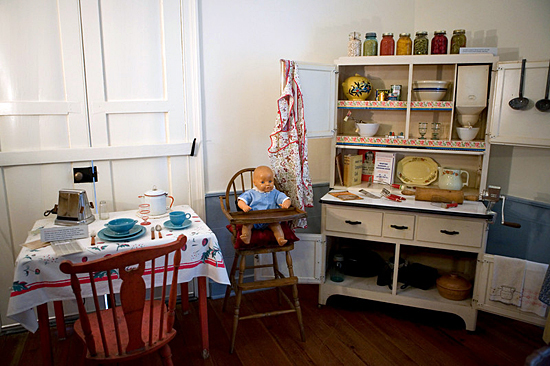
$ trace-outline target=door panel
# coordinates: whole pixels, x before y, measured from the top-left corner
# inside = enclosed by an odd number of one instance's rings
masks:
[[[60,188],[85,188],[91,201],[107,200],[109,210],[137,209],[140,195],[154,186],[167,191],[176,198],[175,204],[190,204],[198,214],[204,214],[204,196],[202,158],[199,148],[191,158],[193,140],[201,138],[200,89],[196,59],[197,11],[195,1],[111,0],[102,1],[86,0],[0,1],[0,34],[9,35],[0,42],[0,166],[0,251],[3,259],[0,275],[0,315],[3,326],[12,323],[5,316],[13,272],[13,262],[33,223],[57,202]],[[72,167],[85,167],[93,165],[98,169],[98,182],[73,185]],[[189,65],[183,63],[184,37],[188,54]],[[185,87],[193,98],[183,98]],[[188,79],[182,79],[184,68]]]
[[[485,254],[481,262],[480,269],[479,282],[476,286],[477,292],[474,297],[478,300],[477,304],[477,308],[484,311],[506,317],[537,325],[544,326],[546,321],[545,317],[541,317],[534,313],[522,311],[516,306],[490,300],[491,286],[493,280],[494,260],[494,256],[490,254]]]
[[[298,67],[301,89],[304,100],[304,118],[306,122],[307,138],[322,138],[333,137],[334,133],[336,116],[335,102],[336,98],[336,69],[334,65],[330,65],[310,64],[299,62]]]

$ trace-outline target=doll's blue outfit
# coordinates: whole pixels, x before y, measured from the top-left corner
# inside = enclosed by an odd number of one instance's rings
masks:
[[[245,192],[238,197],[238,199],[244,201],[253,211],[258,210],[274,209],[279,208],[282,203],[287,199],[290,199],[284,193],[279,191],[275,188],[269,192],[261,192],[255,188],[253,188]],[[263,229],[267,228],[270,224],[254,224],[254,229]]]

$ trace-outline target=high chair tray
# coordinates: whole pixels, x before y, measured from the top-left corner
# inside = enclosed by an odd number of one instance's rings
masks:
[[[307,217],[306,211],[293,207],[291,207],[287,209],[280,208],[278,209],[263,210],[244,212],[239,211],[235,212],[228,212],[228,218],[232,224],[244,224],[265,223],[269,223],[294,220]]]

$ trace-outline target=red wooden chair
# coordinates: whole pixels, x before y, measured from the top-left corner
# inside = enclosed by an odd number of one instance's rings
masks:
[[[177,293],[177,275],[181,259],[181,249],[188,239],[181,234],[175,242],[157,246],[130,250],[89,262],[75,263],[64,261],[60,264],[60,271],[71,275],[71,285],[76,298],[80,318],[74,323],[74,330],[87,346],[86,360],[96,363],[120,362],[135,359],[159,350],[164,366],[172,366],[171,351],[168,344],[175,336],[176,332],[173,327]],[[103,280],[106,275],[111,304],[116,304],[113,289],[113,275],[118,274],[122,282],[120,289],[120,306],[114,306],[109,309],[100,310],[96,283]],[[95,312],[87,313],[81,294],[81,280],[84,284],[89,280],[92,290],[95,308]],[[143,277],[148,261],[151,265],[151,287],[149,293],[150,300],[146,300],[146,287]],[[163,272],[161,300],[154,299],[155,275]],[[165,302],[168,283],[168,273],[172,269],[172,276],[167,309]],[[173,266],[169,265],[168,255],[174,253]],[[76,274],[88,274],[89,278],[83,277],[78,278]],[[164,261],[156,263],[156,259],[164,256]]]

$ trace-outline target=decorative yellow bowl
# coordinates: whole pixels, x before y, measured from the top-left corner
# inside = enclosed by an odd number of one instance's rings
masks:
[[[355,76],[348,77],[342,84],[344,96],[349,100],[357,100],[362,101],[366,100],[372,91],[372,87],[370,82],[368,78],[355,74]]]

